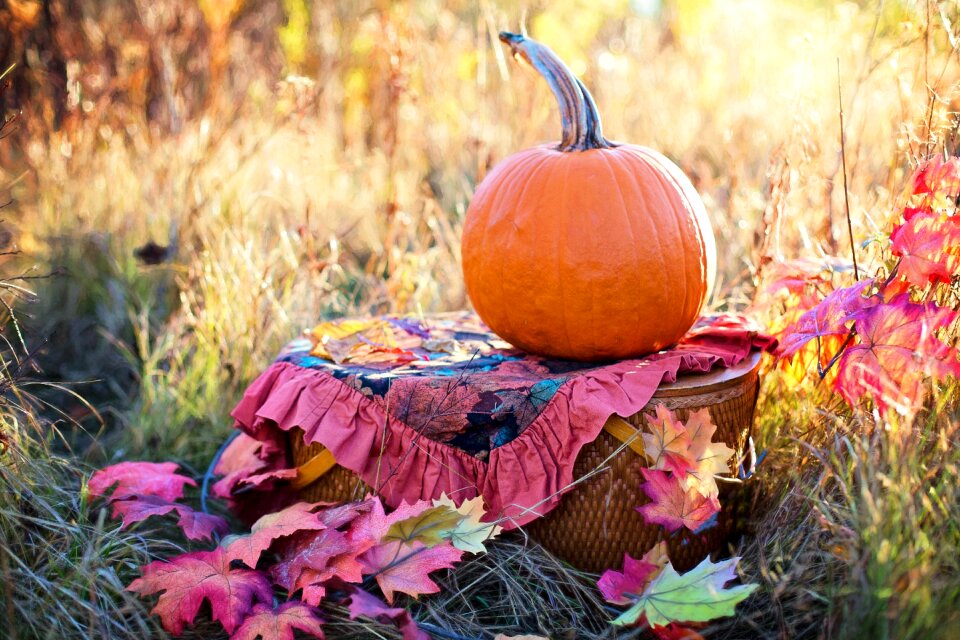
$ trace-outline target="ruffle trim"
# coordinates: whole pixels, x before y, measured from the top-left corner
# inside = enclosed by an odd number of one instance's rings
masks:
[[[536,419],[514,440],[490,451],[486,462],[450,445],[430,440],[389,414],[357,390],[326,373],[282,362],[271,365],[247,390],[232,414],[239,428],[255,439],[282,445],[287,432],[300,428],[307,443],[318,443],[331,450],[338,463],[357,474],[390,505],[436,498],[445,493],[459,502],[482,494],[489,520],[497,520],[508,530],[525,524],[553,510],[573,480],[574,465],[581,448],[595,439],[612,413],[626,418],[643,409],[661,383],[675,381],[678,372],[706,372],[718,366],[730,367],[741,361],[755,346],[766,347],[769,343],[746,336],[740,345],[728,344],[726,349],[706,349],[702,352],[678,351],[659,354],[655,359],[625,361],[566,381]]]

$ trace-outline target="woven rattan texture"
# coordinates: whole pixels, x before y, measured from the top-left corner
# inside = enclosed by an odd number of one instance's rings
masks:
[[[735,487],[722,482],[720,500],[723,507],[716,525],[697,535],[684,529],[670,536],[658,525],[647,525],[634,507],[650,502],[639,486],[644,482],[640,470],[647,462],[626,447],[610,461],[607,469],[578,485],[566,495],[558,506],[545,517],[528,524],[525,529],[532,538],[556,556],[585,571],[595,572],[622,567],[624,552],[638,558],[662,539],[667,539],[671,563],[680,571],[691,568],[709,554],[721,550],[737,531],[743,518],[738,516]],[[663,401],[683,421],[698,408],[707,407],[718,428],[713,440],[721,440],[738,451],[738,456],[744,449],[752,422],[758,387],[758,377],[755,371],[733,381],[732,387],[703,394],[659,399],[655,396],[648,407]],[[597,468],[621,447],[621,442],[603,431],[598,439],[582,449],[575,466],[574,477],[580,478]],[[630,417],[630,423],[644,429],[644,413]]]
[[[647,525],[635,508],[649,501],[639,486],[644,482],[639,469],[647,463],[629,448],[624,448],[608,464],[605,470],[574,487],[552,512],[524,527],[531,538],[559,558],[584,571],[597,572],[622,566],[624,552],[638,558],[662,539],[667,539],[671,563],[680,571],[691,568],[709,554],[722,550],[740,529],[745,518],[738,500],[743,494],[733,485],[721,483],[720,501],[723,506],[716,525],[699,534],[684,530],[668,536],[660,525]],[[720,388],[697,394],[694,387],[688,395],[652,399],[647,409],[662,401],[684,421],[691,411],[706,407],[718,428],[713,440],[721,440],[736,450],[739,457],[744,450],[752,423],[759,383],[755,369]],[[339,502],[359,499],[372,490],[353,473],[336,465],[332,470],[300,492],[304,500]],[[604,431],[597,440],[582,449],[575,465],[574,478],[583,477],[601,465],[622,446],[619,440]],[[319,444],[304,446],[301,431],[291,432],[290,443],[294,465],[303,464],[323,449]],[[639,428],[645,427],[644,411],[628,418],[630,423]]]
[[[311,502],[345,502],[363,499],[367,493],[373,493],[372,489],[355,474],[342,466],[336,465],[319,479],[300,491],[300,497],[304,500]],[[289,441],[294,465],[299,466],[323,451],[323,446],[318,443],[310,445],[305,445],[302,430],[290,431]]]

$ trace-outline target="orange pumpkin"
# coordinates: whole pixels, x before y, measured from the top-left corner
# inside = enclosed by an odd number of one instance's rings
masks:
[[[501,337],[527,352],[556,358],[591,361],[631,358],[659,350],[677,342],[695,323],[711,290],[715,274],[715,239],[700,197],[680,168],[658,152],[641,146],[611,142],[603,138],[598,110],[589,92],[556,55],[544,45],[518,34],[500,33],[500,39],[547,80],[560,105],[563,130],[561,143],[538,146],[515,154],[500,162],[478,187],[467,212],[462,241],[462,261],[467,292],[479,316]]]

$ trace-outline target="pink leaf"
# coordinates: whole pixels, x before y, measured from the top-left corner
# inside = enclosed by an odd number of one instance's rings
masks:
[[[294,640],[294,630],[298,630],[309,634],[313,637],[323,639],[322,621],[316,614],[314,608],[299,602],[293,601],[285,603],[274,609],[266,605],[258,604],[254,606],[251,613],[231,637],[230,640],[256,640],[260,638],[264,640]]]
[[[176,511],[179,516],[178,525],[189,540],[209,540],[215,532],[223,535],[228,529],[227,522],[218,516],[196,511],[188,506],[169,501],[155,496],[140,497],[115,500],[111,503],[113,508],[113,517],[123,517],[122,529],[153,516],[160,516]]]
[[[182,498],[185,485],[196,486],[195,480],[175,473],[178,468],[177,464],[170,462],[162,463],[140,462],[124,462],[96,471],[88,482],[89,494],[96,496],[104,496],[110,488],[116,485],[112,495],[113,499],[135,496],[155,496],[171,501]]]
[[[463,555],[463,551],[455,548],[448,542],[427,548],[422,542],[403,543],[397,540],[373,547],[358,558],[364,569],[363,574],[374,574],[388,602],[392,603],[394,593],[398,591],[416,597],[422,594],[437,593],[440,589],[429,577],[429,573],[436,570],[452,567]]]
[[[624,558],[623,573],[608,569],[602,574],[597,584],[600,591],[606,601],[613,604],[622,605],[631,604],[634,599],[642,593],[645,587],[653,576],[661,567],[649,562],[632,558],[629,554],[625,554]],[[633,599],[627,597],[633,595]]]
[[[276,540],[302,531],[321,530],[327,527],[315,512],[322,504],[299,502],[278,512],[263,516],[253,525],[250,534],[239,538],[230,543],[226,551],[230,559],[240,560],[249,567],[255,568],[261,554]]]
[[[922,287],[935,282],[950,282],[952,276],[960,271],[960,217],[931,214],[918,214],[912,216],[891,235],[892,252],[901,258],[897,273],[912,284]]]
[[[352,593],[349,608],[350,619],[354,620],[361,616],[373,619],[383,623],[389,623],[394,625],[401,631],[403,640],[429,640],[429,636],[419,628],[406,610],[401,608],[391,608],[374,596],[362,590],[357,589]]]
[[[864,293],[873,285],[873,281],[867,280],[848,287],[835,290],[828,295],[816,306],[803,314],[795,325],[787,329],[785,336],[781,339],[780,356],[786,358],[792,356],[811,340],[831,335],[843,335],[849,331],[848,323],[852,320],[852,316],[862,309],[877,303],[876,299],[863,297]]]
[[[325,529],[321,531],[302,534],[300,538],[287,545],[282,554],[282,559],[270,569],[270,573],[275,583],[286,588],[291,595],[298,590],[303,589],[302,600],[317,606],[325,591],[320,584],[336,576],[347,582],[360,582],[362,578],[362,567],[356,560],[356,556],[372,546],[373,541],[365,541],[359,547],[350,541],[345,534],[334,529]]]
[[[240,484],[257,485],[277,476],[270,475],[278,472],[275,468],[279,463],[282,452],[272,443],[261,441],[241,432],[225,449],[213,472],[223,477],[213,486],[213,495],[223,498],[230,497],[234,489]],[[258,481],[253,480],[259,475]]]
[[[636,508],[649,524],[662,524],[668,532],[672,532],[684,526],[693,531],[698,529],[721,509],[716,497],[703,495],[694,490],[685,489],[683,481],[662,471],[642,468],[641,471],[646,481],[641,487],[652,502]]]
[[[184,625],[193,623],[204,601],[209,602],[213,619],[219,622],[229,634],[236,629],[255,602],[268,603],[272,601],[271,584],[261,572],[243,569],[231,569],[230,561],[223,548],[219,547],[212,551],[184,554],[167,561],[154,562],[143,567],[141,577],[131,583],[127,589],[143,596],[162,593],[152,612],[160,616],[164,629],[176,635],[182,633]]]
[[[848,347],[840,359],[836,388],[848,403],[855,404],[865,394],[871,394],[882,412],[892,407],[902,413],[912,413],[920,401],[923,381],[927,376],[939,379],[949,376],[960,376],[960,367],[956,350],[938,339],[934,332],[951,324],[957,319],[957,313],[949,309],[939,307],[932,303],[918,304],[911,302],[907,294],[901,294],[888,303],[863,310],[856,318],[856,327],[859,343]]]

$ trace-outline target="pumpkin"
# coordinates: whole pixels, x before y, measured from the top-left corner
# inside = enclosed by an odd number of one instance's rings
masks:
[[[501,33],[499,38],[546,79],[559,104],[562,124],[561,143],[542,145],[513,154],[498,164],[477,188],[466,215],[462,240],[462,263],[467,293],[477,313],[493,331],[515,346],[533,354],[562,359],[597,361],[637,357],[675,344],[695,323],[714,284],[716,256],[714,235],[700,197],[685,174],[661,153],[645,147],[608,141],[603,136],[596,104],[585,87],[547,46],[521,35]]]

